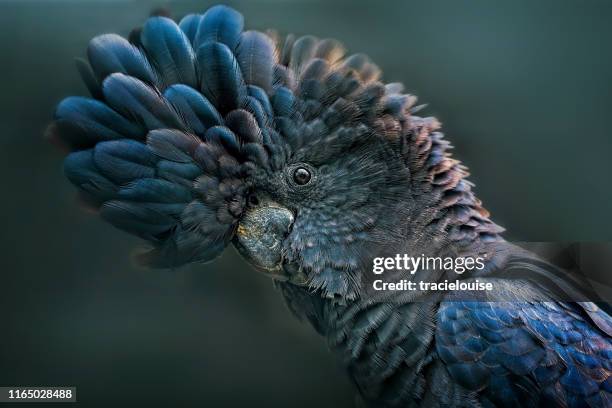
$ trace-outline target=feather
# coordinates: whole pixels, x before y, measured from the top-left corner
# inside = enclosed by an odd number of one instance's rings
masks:
[[[282,66],[288,67],[291,61],[291,55],[294,43],[296,39],[293,34],[290,34],[285,37],[285,41],[284,41],[279,53],[279,64],[284,65]]]
[[[162,203],[189,203],[193,198],[190,190],[184,187],[168,181],[154,178],[142,178],[134,181],[121,188],[116,197],[121,200],[139,202]]]
[[[238,107],[240,101],[246,94],[246,89],[240,68],[233,54],[226,45],[218,42],[209,42],[198,48],[197,57],[200,69],[200,85],[202,93],[208,98],[219,111],[223,114]]]
[[[157,164],[157,176],[163,179],[192,188],[193,181],[203,173],[201,169],[196,163],[179,163],[167,160],[160,160]]]
[[[155,155],[166,160],[170,160],[179,163],[193,163],[192,154],[201,142],[199,139],[192,135],[187,134],[177,130],[169,129],[159,129],[149,132],[147,139],[147,145]]]
[[[202,200],[208,207],[212,208],[216,208],[224,204],[224,199],[219,189],[220,184],[218,178],[206,175],[201,175],[194,181],[193,186],[194,190],[199,193]]]
[[[138,203],[134,203],[126,201],[113,200],[104,203],[100,209],[100,216],[115,227],[148,240],[157,240],[158,236],[172,229],[177,222],[176,218],[170,214],[162,207]],[[172,212],[176,212],[175,208]]]
[[[163,17],[154,17],[147,20],[141,34],[141,42],[149,59],[160,75],[160,80],[167,86],[177,83],[181,83],[194,87],[196,86],[195,57],[194,52],[187,37],[176,24],[170,19]]]
[[[156,78],[148,61],[138,48],[131,44],[121,36],[114,34],[105,34],[94,38],[90,41],[87,52],[89,61],[94,72],[101,82],[108,76],[114,73],[122,73],[139,79],[152,85],[156,84]]]
[[[388,95],[401,94],[404,90],[404,86],[402,83],[398,82],[395,82],[391,83],[385,84],[386,92]]]
[[[306,64],[313,58],[318,42],[315,36],[303,36],[296,40],[292,47],[289,67],[294,73],[298,78]]]
[[[210,8],[203,15],[198,28],[194,41],[194,48],[196,49],[200,46],[208,42],[217,42],[225,44],[230,50],[234,50],[238,44],[244,23],[243,16],[233,9],[223,5],[218,5]]]
[[[251,161],[264,168],[268,166],[269,157],[265,149],[261,144],[253,143],[248,143],[243,146],[242,151],[245,156]]]
[[[292,92],[288,89],[284,87],[278,87],[276,91],[272,98],[272,105],[277,116],[283,117],[289,117],[293,114],[294,110],[295,98]]]
[[[103,94],[108,104],[124,116],[144,125],[147,129],[168,128],[184,129],[184,126],[177,114],[167,102],[157,91],[138,79],[120,73],[116,73],[109,76],[103,83]]]
[[[325,39],[320,41],[317,45],[314,53],[314,57],[326,60],[329,64],[333,64],[338,61],[344,56],[346,51],[342,44],[336,40],[332,39]]]
[[[273,69],[276,62],[274,47],[271,38],[261,32],[253,31],[248,31],[241,34],[240,41],[236,50],[236,57],[240,66],[246,84],[258,86],[268,93],[271,89],[273,80]]]
[[[376,65],[372,63],[368,56],[364,54],[354,54],[349,57],[344,61],[342,65],[344,69],[352,70],[358,73],[360,78],[362,82],[366,83],[377,80],[380,75],[380,70]]]
[[[194,42],[197,32],[199,26],[203,15],[197,14],[189,14],[184,16],[179,23],[179,27],[184,33],[187,38],[192,45]]]
[[[183,121],[189,129],[202,138],[207,128],[223,124],[223,119],[213,105],[200,93],[194,89],[185,85],[177,84],[166,89],[164,96],[181,116]]]
[[[239,109],[229,113],[226,118],[226,124],[238,137],[242,143],[262,143],[262,136],[261,131],[253,115],[245,110]]]
[[[318,58],[312,58],[305,67],[300,77],[300,81],[309,80],[315,80],[322,81],[329,71],[329,63],[325,60]]]
[[[137,259],[140,263],[152,268],[172,268],[189,263],[198,262],[206,263],[212,260],[221,254],[227,245],[222,239],[214,240],[218,235],[213,235],[203,236],[201,233],[188,230],[182,230],[172,237],[172,240],[164,242],[163,244],[137,256]]]
[[[329,70],[329,64],[325,60],[317,58],[313,58],[305,67],[301,75],[299,83],[299,94],[302,99],[307,100],[313,100],[311,103],[322,99],[325,92],[325,85],[323,81]],[[315,110],[319,108],[320,104],[314,104]]]
[[[140,260],[153,267],[172,267],[190,262],[207,262],[218,256],[224,249],[233,228],[219,223],[216,218],[216,213],[198,201],[192,201],[181,214],[180,223],[171,239],[146,254],[141,255]]]
[[[384,100],[384,109],[393,115],[398,116],[402,114],[405,110],[410,108],[416,102],[416,98],[414,96],[405,94],[392,94],[386,96]]]
[[[273,80],[273,84],[274,88],[282,86],[291,89],[295,89],[296,86],[294,73],[288,68],[279,64],[274,65]]]
[[[215,142],[221,145],[226,149],[228,153],[236,157],[240,156],[240,144],[235,134],[231,130],[226,127],[217,126],[209,129],[206,133],[205,140],[208,142]]]
[[[216,175],[218,170],[218,157],[222,154],[222,150],[217,144],[217,146],[208,143],[204,143],[200,144],[194,153],[194,158],[196,162],[202,169],[204,173],[211,175]]]
[[[263,129],[267,127],[269,120],[263,107],[259,101],[255,98],[251,96],[246,96],[241,103],[241,108],[242,108],[252,114],[255,118],[260,128]]]
[[[139,178],[151,178],[155,177],[155,165],[158,159],[146,145],[137,141],[126,139],[121,140],[102,142],[96,145],[94,151],[93,160],[100,173],[112,181],[119,184],[126,183]]]
[[[106,200],[113,198],[118,188],[115,184],[101,174],[94,162],[93,155],[93,149],[89,149],[76,152],[69,154],[64,161],[64,172],[67,178],[77,187],[94,198],[99,204]]]
[[[227,186],[229,182],[231,182],[233,177],[238,177],[240,174],[241,167],[238,161],[233,157],[229,155],[223,155],[219,157],[218,164],[218,173],[219,177],[222,181],[219,186]],[[231,220],[226,219],[227,211],[224,211],[226,204],[218,207],[218,219],[224,218],[224,223],[229,223]],[[224,194],[224,199],[230,199],[234,194],[228,194]]]
[[[273,112],[271,104],[267,94],[264,90],[256,86],[252,85],[248,85],[247,90],[248,94],[258,100],[265,112],[267,117],[271,120],[273,117]]]
[[[91,147],[101,141],[126,138],[143,139],[146,130],[137,123],[131,122],[98,100],[81,97],[68,97],[58,105],[55,115],[55,122],[58,131],[57,135],[72,148],[86,148]]]

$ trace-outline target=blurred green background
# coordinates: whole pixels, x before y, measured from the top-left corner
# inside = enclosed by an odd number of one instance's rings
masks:
[[[132,265],[129,255],[139,242],[82,212],[73,201],[74,191],[62,176],[62,154],[44,142],[41,134],[63,96],[86,93],[73,65],[74,56],[83,56],[90,37],[109,31],[126,35],[132,27],[140,25],[154,7],[168,6],[176,17],[207,8],[209,1],[144,2],[138,1],[0,1],[0,124],[1,208],[0,385],[77,385],[79,399],[85,406],[115,406],[121,401],[158,406],[297,406],[340,407],[352,405],[352,387],[318,335],[291,316],[268,279],[255,273],[230,250],[213,264],[163,272],[143,270]],[[228,1],[245,15],[247,27],[339,38],[350,50],[367,53],[383,68],[385,81],[400,81],[430,107],[425,112],[439,117],[460,158],[471,168],[477,191],[497,222],[508,228],[508,238],[526,241],[611,240],[610,186],[612,142],[609,120],[612,104],[612,2],[604,0],[412,1],[248,1]]]

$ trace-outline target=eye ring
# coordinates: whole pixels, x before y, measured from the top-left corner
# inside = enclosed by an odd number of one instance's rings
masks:
[[[312,174],[311,172],[308,168],[301,166],[294,169],[292,177],[293,177],[293,181],[298,185],[302,186],[308,184],[312,179]]]
[[[286,169],[286,178],[289,185],[296,189],[302,190],[303,189],[307,189],[313,186],[318,176],[315,168],[314,167],[304,162],[291,165]]]

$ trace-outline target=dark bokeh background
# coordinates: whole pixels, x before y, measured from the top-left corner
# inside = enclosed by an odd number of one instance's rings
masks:
[[[253,272],[231,251],[212,264],[168,272],[148,271],[132,266],[129,255],[138,242],[78,209],[61,169],[62,155],[40,138],[57,102],[68,94],[86,94],[73,66],[73,57],[83,55],[89,38],[104,32],[126,33],[143,21],[152,8],[168,2],[114,1],[0,1],[0,124],[1,239],[0,274],[0,385],[77,385],[79,400],[86,406],[115,406],[120,401],[167,406],[243,406],[248,405],[342,407],[352,404],[351,387],[326,349],[324,341],[290,315],[269,280]],[[612,141],[608,121],[612,106],[612,2],[591,0],[432,1],[348,2],[271,0],[230,2],[245,14],[248,27],[339,38],[353,51],[366,52],[384,69],[386,81],[401,81],[442,120],[459,156],[470,166],[478,193],[499,223],[508,228],[508,237],[524,241],[611,240],[610,187]],[[176,17],[208,7],[209,1],[180,1],[169,4]]]

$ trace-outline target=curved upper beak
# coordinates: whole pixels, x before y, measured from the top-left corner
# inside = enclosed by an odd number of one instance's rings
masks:
[[[239,253],[257,268],[277,277],[284,276],[281,268],[283,257],[282,249],[284,240],[291,230],[295,218],[291,211],[273,202],[264,202],[256,207],[248,209],[240,220],[233,242]]]

